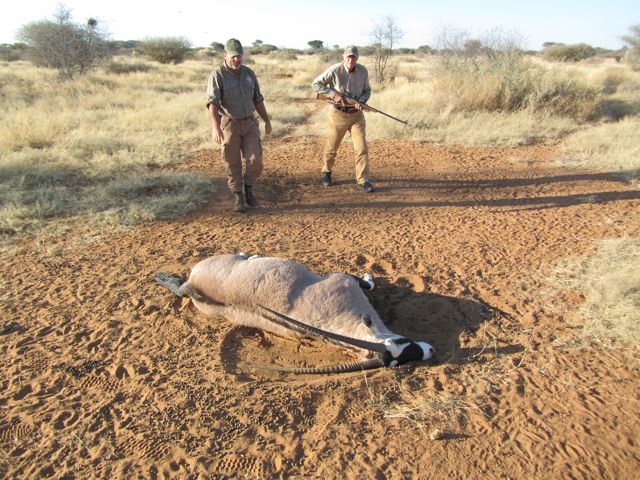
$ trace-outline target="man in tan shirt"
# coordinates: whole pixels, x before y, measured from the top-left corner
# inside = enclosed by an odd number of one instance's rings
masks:
[[[355,46],[349,46],[344,49],[343,62],[332,65],[315,79],[312,84],[313,89],[317,93],[333,99],[333,104],[328,115],[328,134],[324,151],[322,173],[322,184],[329,187],[332,183],[331,171],[335,162],[337,151],[347,131],[351,133],[356,160],[355,167],[355,175],[358,188],[368,193],[374,192],[374,188],[369,181],[369,160],[365,129],[366,125],[363,110],[367,110],[365,105],[371,94],[368,78],[368,71],[364,66],[357,63],[358,51]],[[357,100],[354,105],[345,105],[340,95],[336,92],[345,93]]]
[[[258,179],[263,169],[263,160],[259,124],[254,114],[256,110],[265,123],[265,134],[269,135],[273,131],[255,73],[249,68],[243,65],[243,49],[239,40],[231,38],[226,42],[223,63],[209,75],[207,86],[207,106],[212,125],[212,137],[214,142],[221,145],[223,161],[225,162],[229,188],[235,195],[234,212],[244,212],[245,204],[252,207],[258,204],[251,189]],[[244,158],[246,165],[244,175],[242,162]]]

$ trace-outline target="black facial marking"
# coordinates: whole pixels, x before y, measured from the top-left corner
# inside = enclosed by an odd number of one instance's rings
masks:
[[[355,275],[349,274],[348,275],[355,279],[358,283],[359,287],[364,290],[371,290],[373,287],[367,282],[361,278]]]
[[[409,342],[405,348],[402,351],[400,355],[397,359],[398,363],[401,364],[417,360],[422,360],[424,354],[423,350],[419,345],[414,342]]]
[[[413,361],[418,361],[423,359],[424,351],[417,343],[407,339],[399,339],[394,342],[398,345],[406,345],[400,353],[398,357],[393,357],[392,353],[388,350],[384,353],[383,359],[385,366],[389,366],[394,360],[399,365]]]

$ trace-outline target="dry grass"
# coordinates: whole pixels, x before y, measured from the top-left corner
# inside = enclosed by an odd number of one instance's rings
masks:
[[[564,260],[557,268],[554,277],[550,280],[556,291],[559,284],[563,289],[576,291],[585,298],[577,313],[579,320],[583,322],[582,329],[585,336],[609,345],[615,342],[631,343],[637,347],[640,343],[640,239],[636,238],[605,239],[598,244],[596,254],[587,258],[572,258]]]
[[[481,411],[481,403],[484,401],[479,398],[471,399],[463,395],[448,395],[430,390],[417,392],[399,382],[389,382],[383,387],[377,386],[370,383],[365,372],[364,377],[364,386],[368,398],[365,402],[368,407],[382,414],[385,419],[397,419],[405,421],[415,428],[426,438],[433,440],[439,440],[449,438],[459,433],[461,423],[460,418],[465,417],[470,410]]]
[[[156,168],[182,162],[201,149],[211,148],[210,127],[204,104],[204,87],[207,75],[222,59],[188,61],[180,65],[157,65],[138,59],[120,58],[100,71],[63,83],[54,71],[37,68],[23,61],[0,65],[0,107],[4,113],[0,125],[0,194],[4,233],[11,235],[38,225],[57,216],[103,222],[106,211],[130,212],[112,216],[110,221],[128,224],[191,209],[208,189],[206,178],[200,178],[192,196],[177,195],[175,201],[184,205],[176,208],[155,198],[168,180],[153,174]],[[449,144],[512,146],[565,139],[565,155],[573,164],[615,170],[637,170],[640,145],[637,134],[640,99],[640,74],[625,66],[606,61],[577,65],[551,65],[539,59],[476,65],[479,75],[471,78],[458,68],[443,72],[437,57],[395,56],[388,67],[393,80],[385,85],[373,85],[372,105],[409,122],[409,127],[377,114],[367,114],[369,140],[401,139]],[[328,64],[320,56],[271,55],[251,57],[251,66],[258,74],[276,136],[324,135],[325,111],[317,102],[309,84]],[[148,195],[136,195],[136,208],[110,201],[106,196],[133,173],[145,180]],[[579,119],[594,109],[592,92],[596,91],[601,124],[587,123]],[[196,180],[191,177],[175,181],[183,187],[171,187],[180,192]],[[532,77],[538,79],[536,103],[531,100]],[[362,57],[360,62],[372,69],[372,58]],[[517,108],[523,101],[525,89],[529,94],[526,108]],[[556,99],[552,102],[541,102],[545,97]],[[157,188],[147,182],[158,182]]]
[[[640,132],[640,118],[626,118],[616,123],[604,123],[579,130],[567,137],[563,144],[563,150],[567,156],[561,160],[566,166],[614,171],[629,172],[630,177],[637,177],[640,170],[640,142],[638,142],[638,132]]]
[[[212,186],[205,177],[175,173],[158,174],[155,170],[160,166],[178,163],[206,144],[208,128],[202,89],[209,67],[198,63],[135,72],[128,75],[99,72],[67,82],[60,81],[54,72],[24,63],[8,64],[0,70],[0,106],[4,113],[0,127],[0,192],[1,230],[6,242],[19,233],[37,230],[49,222],[64,218],[64,222],[129,225],[183,214],[205,199]]]

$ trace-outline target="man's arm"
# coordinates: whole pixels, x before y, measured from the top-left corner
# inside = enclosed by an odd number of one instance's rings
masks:
[[[207,99],[207,107],[212,127],[212,137],[215,143],[220,144],[224,141],[224,136],[221,127],[221,116],[219,103],[221,99],[220,82],[216,75],[217,72],[212,72],[208,77],[206,93]]]
[[[336,92],[334,89],[334,84],[333,73],[336,65],[330,67],[313,80],[312,85],[313,90],[318,94],[329,98],[338,103],[341,101],[342,97],[336,94]]]
[[[255,105],[256,110],[265,123],[265,134],[269,136],[272,132],[272,128],[269,116],[268,116],[264,102],[264,101],[261,102]]]
[[[255,83],[255,86],[253,98],[253,102],[256,110],[264,122],[265,124],[265,134],[270,135],[272,131],[271,123],[264,102],[264,98],[261,93],[259,83],[255,74],[252,70],[251,74]]]
[[[213,103],[209,103],[208,108],[209,115],[212,125],[212,137],[215,143],[220,144],[224,141],[224,136],[223,132],[221,128],[221,116],[219,111],[219,107]]]

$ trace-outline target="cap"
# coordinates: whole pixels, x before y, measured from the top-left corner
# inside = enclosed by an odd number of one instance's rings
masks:
[[[243,49],[242,45],[239,40],[235,39],[236,38],[231,38],[226,42],[225,47],[225,52],[230,56],[243,55]]]
[[[359,57],[358,51],[357,47],[356,47],[352,45],[348,45],[350,46],[346,46],[344,50],[344,56],[355,56],[356,58]]]

